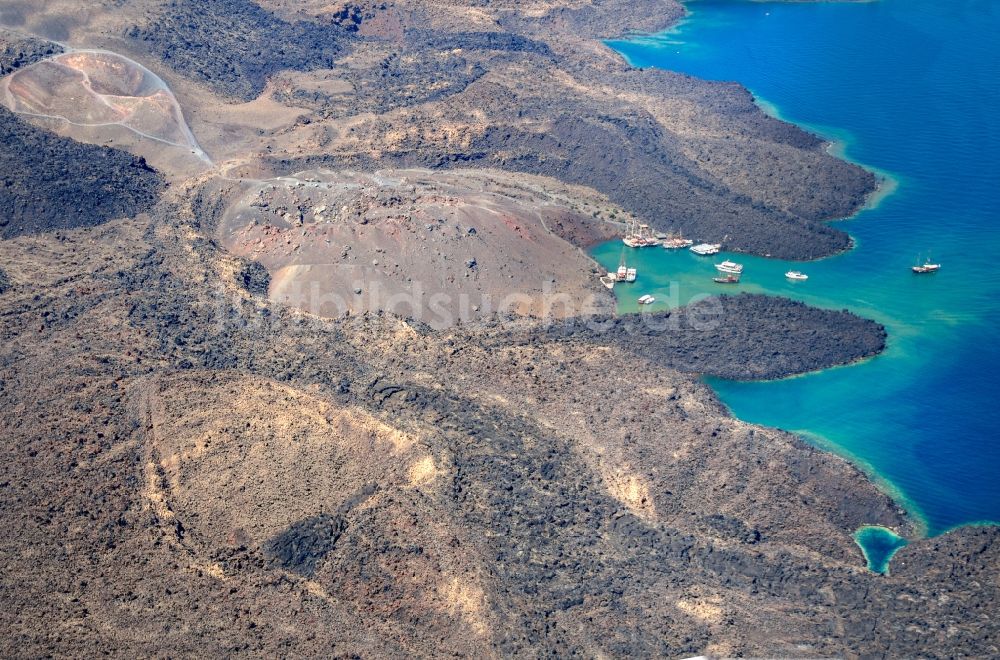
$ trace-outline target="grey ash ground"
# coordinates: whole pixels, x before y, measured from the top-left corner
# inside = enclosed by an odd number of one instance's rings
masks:
[[[855,316],[757,296],[726,297],[716,303],[726,323],[699,330],[707,310],[689,309],[645,319],[602,315],[545,322],[525,316],[497,316],[438,329],[383,312],[323,318],[270,300],[278,271],[258,261],[279,255],[285,266],[325,242],[306,243],[313,225],[371,240],[362,262],[392,267],[391,240],[407,237],[448,276],[466,278],[466,250],[490,218],[503,259],[524,242],[562,246],[550,265],[584,262],[578,248],[601,238],[628,213],[759,253],[817,257],[844,247],[847,238],[819,221],[852,212],[874,184],[871,175],[827,156],[816,138],[760,114],[744,89],[627,67],[595,39],[664,26],[681,8],[659,2],[392,2],[352,5],[325,2],[95,2],[48,1],[17,7],[22,30],[61,25],[70,43],[125,50],[170,81],[199,139],[227,172],[154,172],[126,151],[77,143],[5,115],[0,138],[2,238],[0,245],[0,551],[4,568],[0,652],[5,656],[684,656],[998,656],[995,616],[1000,537],[996,528],[968,528],[921,540],[912,520],[854,466],[789,434],[734,420],[699,379],[701,373],[749,379],[795,374],[865,358],[884,349],[882,326]],[[284,179],[311,212],[254,225],[276,240],[228,241],[226,215],[257,180],[321,164],[337,168],[328,178],[357,193],[320,221],[303,179]],[[861,524],[888,525],[916,539],[898,554],[887,577],[868,573],[850,534]],[[3,67],[25,65],[45,51],[13,40],[0,45]],[[523,285],[481,259],[478,276],[499,288]],[[387,171],[416,164],[429,172]]]

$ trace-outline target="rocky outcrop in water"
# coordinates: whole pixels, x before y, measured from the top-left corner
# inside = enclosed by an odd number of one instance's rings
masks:
[[[685,372],[706,374],[734,380],[774,379],[852,362],[879,354],[885,348],[886,332],[880,324],[844,311],[821,310],[790,299],[759,295],[742,294],[737,296],[721,296],[674,311],[612,317],[574,318],[548,326],[541,334],[531,333],[525,338],[510,337],[507,341],[584,341],[619,347],[642,359]]]

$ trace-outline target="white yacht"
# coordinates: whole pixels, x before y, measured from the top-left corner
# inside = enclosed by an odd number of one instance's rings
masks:
[[[627,267],[625,256],[624,248],[623,248],[618,269],[615,274],[615,280],[618,282],[626,282],[631,283],[636,281],[637,275],[637,269],[633,268]]]
[[[913,272],[919,274],[932,273],[937,271],[941,268],[941,264],[936,264],[928,262],[921,265],[916,265],[912,267]]]
[[[690,251],[700,256],[708,256],[716,254],[721,250],[721,244],[711,244],[703,243],[690,247]]]
[[[912,271],[917,274],[923,274],[936,272],[941,268],[941,264],[932,262],[929,256],[922,265],[920,263],[920,259],[918,255],[917,264],[912,267]]]
[[[732,261],[726,260],[720,264],[716,264],[717,271],[724,273],[739,275],[743,272],[744,267],[743,265]]]

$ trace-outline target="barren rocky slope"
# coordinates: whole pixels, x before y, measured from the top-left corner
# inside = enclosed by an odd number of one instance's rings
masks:
[[[0,10],[20,30],[134,56],[171,84],[200,142],[222,167],[188,178],[188,170],[146,171],[110,187],[105,205],[67,206],[66,190],[86,201],[97,182],[121,169],[72,167],[81,152],[120,168],[138,164],[133,155],[50,136],[11,118],[6,133],[45,143],[47,158],[26,157],[20,140],[0,141],[0,158],[22,182],[62,180],[36,188],[33,213],[0,241],[0,500],[1,653],[8,658],[59,655],[165,656],[722,655],[829,657],[996,655],[1000,531],[970,528],[913,543],[898,554],[891,577],[869,574],[850,535],[859,524],[884,524],[914,537],[913,522],[853,466],[786,433],[733,420],[698,379],[698,372],[745,379],[787,375],[870,357],[884,347],[884,330],[872,321],[775,299],[739,295],[667,315],[573,318],[492,317],[442,328],[384,313],[314,314],[274,301],[275,276],[301,259],[355,261],[371,270],[366,281],[399,282],[428,265],[385,238],[398,229],[454,261],[474,237],[541,276],[551,267],[579,294],[590,280],[577,247],[599,239],[630,211],[649,220],[760,252],[808,256],[840,248],[846,239],[815,220],[849,212],[871,186],[871,177],[824,154],[813,137],[761,115],[744,91],[660,72],[632,71],[592,39],[657,26],[679,14],[675,3],[512,2],[388,2],[347,6],[325,2],[227,0],[212,6],[157,0],[41,1]],[[473,255],[442,268],[451,276],[478,269],[483,291],[501,288],[503,259]],[[276,37],[319,39],[329,62],[290,45],[278,70],[258,61]],[[170,25],[218,58],[198,69],[198,57],[173,63]],[[331,201],[301,194],[312,177],[330,184]],[[0,188],[0,209],[15,208],[22,193]],[[291,177],[322,163],[330,172]]]
[[[606,199],[549,179],[511,176],[497,171],[456,171],[402,170],[371,173],[316,171],[241,186],[231,193],[206,193],[228,202],[218,221],[222,243],[232,252],[263,264],[272,274],[271,299],[323,316],[382,310],[419,320],[439,328],[505,311],[542,316],[613,312],[614,298],[597,280],[598,266],[572,242],[589,243],[614,237],[618,228],[595,220],[591,214],[609,207]]]
[[[908,529],[901,512],[847,463],[782,433],[730,419],[698,380],[675,371],[656,348],[675,331],[652,331],[643,350],[520,319],[440,333],[386,316],[326,321],[274,306],[242,289],[241,265],[200,232],[188,204],[170,202],[145,221],[117,221],[98,227],[0,242],[0,259],[12,283],[3,296],[0,404],[4,408],[1,513],[5,528],[4,654],[341,654],[558,653],[666,655],[706,652],[766,655],[903,654],[962,648],[988,654],[994,629],[984,605],[996,596],[997,532],[969,529],[911,545],[899,555],[899,573],[887,578],[866,572],[849,532],[864,522]],[[730,376],[756,351],[792,356],[797,369],[823,367],[846,338],[827,317],[790,305],[781,318],[823,338],[803,356],[798,335],[766,333],[729,339]],[[730,320],[758,314],[761,303],[781,311],[786,303],[739,296],[726,304]],[[715,337],[681,322],[682,335]],[[878,347],[879,328],[857,329]]]
[[[704,240],[724,241],[732,249],[793,258],[818,257],[846,248],[849,237],[820,221],[850,215],[876,185],[873,175],[826,154],[818,138],[764,115],[738,85],[709,83],[662,71],[632,69],[594,38],[665,26],[680,13],[675,3],[645,2],[626,11],[614,3],[533,3],[387,2],[344,5],[324,2],[262,3],[240,0],[208,3],[108,0],[94,4],[68,29],[73,40],[135,57],[172,84],[200,143],[216,161],[233,160],[281,174],[313,168],[485,167],[548,176],[594,189],[660,229],[677,228]],[[20,13],[23,29],[65,19],[71,0],[48,0]]]
[[[38,39],[4,30],[0,27],[0,38],[2,38],[2,47],[0,47],[0,75],[4,76],[20,68],[31,64],[45,58],[62,52],[62,48],[51,42],[42,39]]]

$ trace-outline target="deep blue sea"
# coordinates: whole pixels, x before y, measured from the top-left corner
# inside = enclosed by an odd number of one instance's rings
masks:
[[[837,153],[891,178],[890,192],[873,207],[838,225],[853,235],[858,246],[849,253],[816,262],[798,264],[737,256],[747,267],[739,290],[786,295],[825,307],[847,308],[886,324],[890,337],[886,354],[861,364],[764,384],[709,381],[737,417],[801,433],[818,444],[851,458],[885,487],[934,535],[965,522],[1000,521],[1000,1],[987,0],[883,0],[867,3],[786,3],[697,0],[687,3],[692,15],[669,33],[610,43],[637,67],[657,66],[712,80],[740,81],[771,112],[837,142]],[[646,292],[668,301],[672,281],[679,300],[720,290],[711,280],[713,259],[655,248],[630,251],[629,260],[640,268],[637,284],[616,288],[622,311],[635,310],[635,298]],[[939,273],[917,277],[908,270],[919,254],[929,252],[943,267]],[[605,266],[617,266],[621,243],[600,245],[593,253]],[[810,275],[808,282],[791,283],[782,276],[791,266]]]

